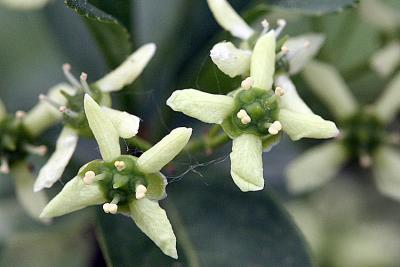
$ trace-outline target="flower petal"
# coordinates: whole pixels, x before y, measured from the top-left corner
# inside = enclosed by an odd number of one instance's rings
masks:
[[[345,163],[348,158],[345,148],[343,145],[337,142],[328,142],[328,143],[317,146],[307,151],[290,163],[287,169],[287,177],[288,189],[293,193],[300,193],[313,190],[321,186],[330,180],[338,173]]]
[[[307,33],[302,35],[290,38],[286,41],[284,45],[288,48],[289,52],[288,53],[290,71],[289,72],[291,75],[296,74],[301,71],[304,66],[316,55],[321,47],[325,40],[325,36],[322,34],[311,33]]]
[[[262,143],[260,138],[254,135],[250,134],[243,134],[233,140],[232,153],[230,154],[231,164],[231,175],[236,185],[244,192],[251,191],[256,191],[264,189],[263,167],[262,158]]]
[[[154,54],[157,46],[153,43],[148,44],[144,45],[137,50],[124,61],[121,65],[111,72],[104,77],[97,81],[96,84],[100,89],[101,91],[106,92],[119,91],[125,86],[131,84],[142,72]]]
[[[393,120],[400,108],[400,73],[398,73],[392,80],[387,87],[381,96],[377,101],[375,105],[375,109],[376,113],[383,121],[387,123]]]
[[[255,80],[253,86],[259,88],[267,90],[271,89],[273,81],[273,77],[275,70],[275,54],[276,38],[273,29],[266,34],[262,35],[257,41],[254,48],[251,60],[250,76]]]
[[[396,41],[392,41],[392,42],[388,44],[384,47],[373,54],[370,64],[373,69],[381,76],[384,78],[392,74],[399,65],[400,63],[400,43]]]
[[[173,110],[181,112],[187,115],[207,123],[214,123],[221,124],[225,118],[230,115],[234,108],[234,102],[233,98],[228,96],[222,95],[216,95],[203,92],[193,89],[175,90],[166,102]]]
[[[24,124],[29,133],[33,136],[37,136],[48,128],[62,120],[62,113],[58,109],[54,107],[46,101],[40,101],[33,109],[29,111],[24,119]],[[69,85],[64,83],[62,83],[55,86],[50,89],[47,95],[51,100],[61,105],[65,105],[67,100],[61,93],[62,90],[68,93],[74,93],[76,90]]]
[[[210,56],[212,60],[217,66],[221,71],[232,78],[236,76],[245,74],[249,72],[250,68],[251,55],[251,51],[236,48],[231,42],[220,42],[213,46],[210,52]]]
[[[332,122],[324,119],[317,115],[313,114],[303,114],[295,112],[285,109],[281,109],[279,115],[279,120],[282,125],[283,131],[287,133],[292,140],[298,140],[305,137],[312,138],[322,139],[335,137],[340,133],[334,122]]]
[[[161,170],[161,168],[171,161],[185,146],[189,140],[192,132],[191,128],[180,127],[173,130],[166,136],[160,141],[144,153],[139,157],[137,162],[138,166],[143,172],[148,173],[155,173]]]
[[[280,75],[276,77],[275,81],[275,85],[280,87],[284,89],[284,95],[280,97],[280,107],[283,108],[296,112],[297,112],[305,114],[313,114],[313,113],[300,97],[297,92],[296,88],[289,77],[286,75]]]
[[[358,106],[355,99],[350,93],[350,91],[343,79],[333,66],[322,62],[312,61],[305,68],[303,72],[303,76],[310,86],[310,89],[326,103],[332,113],[339,119],[343,119],[357,111]]]
[[[44,7],[49,1],[50,0],[1,0],[0,3],[0,4],[9,8],[15,9],[18,10],[31,10],[40,9]]]
[[[395,32],[397,29],[400,22],[400,17],[398,13],[397,9],[391,7],[385,4],[385,1],[368,0],[360,1],[360,13],[363,19],[368,22],[379,30],[390,32]]]
[[[139,228],[162,250],[164,254],[176,259],[178,258],[176,247],[176,238],[173,231],[172,227],[169,221],[165,211],[160,207],[158,203],[145,198],[138,200],[133,200],[129,205],[131,217]]]
[[[88,206],[101,204],[106,201],[100,188],[96,182],[90,185],[86,185],[83,181],[82,177],[76,176],[69,181],[63,188],[61,192],[54,197],[47,205],[43,210],[40,216],[42,218],[48,218],[60,216],[69,213],[82,209]]]
[[[120,156],[119,134],[118,133],[110,119],[97,103],[86,93],[84,100],[84,107],[88,122],[91,129],[94,135],[99,146],[102,157],[105,161],[110,161],[119,156]]]
[[[1,121],[7,116],[7,112],[5,107],[2,101],[1,100],[0,98],[0,121]]]
[[[121,138],[130,138],[136,135],[138,132],[140,122],[140,118],[127,112],[124,112],[113,109],[106,107],[102,107],[103,110],[109,118],[113,124],[118,133]]]
[[[12,168],[12,174],[15,181],[16,189],[16,195],[19,201],[29,215],[36,219],[39,219],[39,216],[42,210],[45,206],[48,200],[46,194],[43,192],[34,193],[32,189],[35,179],[31,172],[27,163],[23,162],[17,162]],[[48,222],[49,220],[44,219],[43,222]]]
[[[150,199],[151,200],[160,200],[166,197],[166,187],[168,183],[166,177],[161,173],[151,173],[153,174],[149,174],[146,176],[147,186],[146,198]]]
[[[78,141],[78,133],[74,130],[65,126],[57,141],[55,152],[52,155],[46,164],[40,169],[38,177],[33,188],[34,191],[37,192],[45,188],[49,188],[59,179],[60,179],[74,152]]]
[[[374,171],[375,181],[378,188],[382,193],[382,194],[400,201],[400,153],[392,148],[387,146],[383,146],[377,150],[374,156]]]
[[[254,34],[254,30],[241,18],[226,0],[207,0],[209,6],[216,20],[222,28],[228,31],[234,36],[239,38],[245,40],[252,36]]]

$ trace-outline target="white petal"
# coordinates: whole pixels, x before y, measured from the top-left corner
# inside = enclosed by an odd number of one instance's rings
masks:
[[[100,188],[96,182],[90,185],[86,185],[83,181],[82,177],[76,176],[69,181],[64,187],[61,192],[54,197],[47,205],[41,213],[40,217],[44,218],[48,218],[60,216],[75,211],[82,209],[88,206],[101,204],[106,201]]]
[[[72,156],[78,142],[78,133],[74,130],[65,126],[57,141],[55,152],[52,155],[46,164],[40,169],[39,174],[34,186],[34,191],[36,192],[41,190],[45,188],[50,188],[62,175]]]
[[[31,135],[36,136],[43,132],[45,130],[58,122],[62,120],[62,114],[59,110],[48,103],[44,101],[40,101],[33,109],[29,111],[24,119],[24,125]],[[68,93],[74,93],[76,90],[69,85],[64,83],[62,83],[55,86],[50,89],[47,95],[50,99],[61,105],[65,105],[67,100],[61,93],[61,89],[62,90]]]
[[[357,111],[358,106],[348,87],[343,79],[334,67],[328,64],[316,61],[311,61],[305,68],[302,74],[309,85],[311,90],[323,100],[329,108],[332,113],[339,119],[343,119]]]
[[[156,44],[150,43],[141,47],[126,59],[121,65],[111,72],[104,77],[97,81],[96,84],[103,92],[109,92],[121,90],[125,86],[131,84],[142,72],[154,54],[156,49]]]
[[[284,95],[280,97],[280,107],[286,109],[296,112],[307,114],[313,114],[313,113],[300,97],[297,92],[296,88],[289,77],[286,75],[280,75],[276,77],[275,81],[275,85],[280,87],[284,89]]]
[[[393,120],[398,112],[400,108],[400,73],[398,73],[392,80],[387,87],[381,96],[377,101],[375,105],[376,114],[385,122],[389,122]]]
[[[267,90],[271,89],[273,81],[273,77],[275,70],[275,49],[276,43],[275,34],[273,29],[266,34],[262,35],[257,41],[254,48],[251,60],[251,64],[250,75],[254,80],[253,86],[259,88]]]
[[[292,140],[298,140],[305,137],[312,138],[322,139],[336,137],[339,133],[339,131],[334,123],[330,121],[324,119],[317,115],[313,114],[303,114],[295,112],[285,109],[281,109],[279,115],[279,121],[282,123],[283,131],[287,133]]]
[[[324,35],[320,34],[312,33],[308,33],[296,37],[290,38],[284,44],[289,50],[288,54],[288,58],[290,58],[289,65],[290,69],[289,73],[292,75],[297,73],[302,70],[302,69],[318,52],[325,40]]]
[[[106,107],[102,107],[103,110],[109,118],[118,132],[119,136],[122,138],[130,138],[136,135],[138,132],[140,122],[140,118],[136,116],[131,114]]]
[[[94,135],[99,146],[102,157],[105,161],[110,161],[121,155],[120,154],[119,136],[117,131],[109,118],[106,114],[101,108],[90,96],[86,94],[84,101],[84,107],[88,122],[91,129]]]
[[[400,46],[399,42],[393,41],[376,52],[371,59],[371,66],[378,74],[384,78],[392,74],[399,65],[400,63]]]
[[[18,10],[31,10],[43,8],[49,1],[50,0],[0,0],[0,5],[6,6],[6,7]]]
[[[234,36],[245,40],[252,36],[254,33],[253,29],[241,18],[226,0],[207,0],[209,6],[215,18],[222,28],[228,31]]]
[[[34,193],[33,191],[34,177],[29,169],[29,166],[24,162],[20,162],[15,164],[12,168],[12,174],[15,181],[16,189],[16,195],[19,201],[29,215],[36,219],[39,219],[39,216],[42,210],[45,206],[48,200],[46,195],[44,192],[40,192]],[[48,222],[48,220],[43,220],[44,222]]]
[[[323,145],[319,145],[307,151],[290,163],[287,169],[287,180],[289,191],[295,193],[299,193],[313,190],[323,185],[333,178],[340,170],[348,159],[348,156],[344,146],[337,142],[329,142]]]
[[[400,201],[400,152],[392,148],[387,146],[378,149],[374,156],[374,171],[375,181],[379,190],[385,195]]]
[[[244,192],[251,191],[256,191],[264,189],[263,167],[262,158],[262,143],[260,138],[254,135],[250,134],[243,134],[233,140],[232,153],[230,154],[231,164],[231,175],[236,185]]]
[[[178,258],[176,247],[176,238],[173,231],[172,227],[169,221],[165,211],[160,207],[158,203],[145,198],[140,200],[134,200],[129,204],[130,209],[130,213],[132,218],[140,229],[162,250],[164,254],[176,259]]]
[[[236,48],[231,42],[220,42],[213,46],[210,52],[210,56],[212,60],[217,66],[220,70],[232,78],[236,76],[245,74],[249,72],[250,68],[251,55],[251,51]]]
[[[193,89],[186,89],[174,91],[167,101],[167,105],[171,107],[173,110],[178,111],[202,121],[208,123],[214,123],[221,124],[225,118],[230,115],[234,108],[234,102],[233,98],[228,96],[222,95],[216,95],[203,92]]]
[[[398,26],[400,22],[400,16],[396,8],[391,8],[390,6],[385,4],[385,1],[369,0],[360,1],[360,12],[363,19],[376,27],[377,29],[390,32],[397,30]]]
[[[139,157],[137,162],[138,166],[143,172],[148,173],[154,173],[160,171],[162,167],[168,163],[179,154],[181,150],[185,147],[190,138],[192,132],[191,128],[180,127],[173,130],[166,136],[160,141],[144,153]]]

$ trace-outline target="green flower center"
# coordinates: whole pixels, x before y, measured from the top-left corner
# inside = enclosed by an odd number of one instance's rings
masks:
[[[226,118],[222,124],[224,131],[232,138],[236,137],[244,133],[253,134],[262,137],[266,137],[270,135],[268,131],[269,127],[276,121],[278,120],[279,110],[279,105],[278,98],[272,90],[265,90],[253,87],[253,88],[246,90],[242,90],[236,94],[234,98],[235,102],[235,106],[232,114],[227,118]]]

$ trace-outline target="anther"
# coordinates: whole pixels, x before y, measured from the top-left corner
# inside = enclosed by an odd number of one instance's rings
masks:
[[[85,92],[86,93],[90,95],[91,93],[90,87],[89,86],[87,82],[87,74],[83,72],[82,72],[80,76],[80,80],[82,87]]]
[[[246,90],[250,89],[250,87],[251,89],[254,83],[254,79],[251,77],[247,77],[246,79],[241,82],[241,87]]]
[[[107,203],[104,203],[102,207],[103,207],[103,211],[106,213],[109,213],[109,205],[111,204]]]
[[[275,95],[279,96],[283,96],[285,94],[285,90],[282,88],[278,86],[279,87],[276,87],[275,91]]]
[[[92,171],[88,171],[84,174],[83,181],[86,185],[88,185],[92,184],[95,180],[95,178],[96,174]]]
[[[114,165],[117,169],[119,171],[120,171],[124,170],[126,166],[124,162],[125,161],[116,161],[115,160]]]
[[[20,120],[24,118],[26,116],[26,112],[19,110],[17,111],[16,111],[15,115],[16,119]]]
[[[137,184],[135,191],[135,195],[136,199],[139,199],[137,200],[144,198],[146,194],[147,190],[147,189],[144,185],[140,184],[138,186]]]
[[[245,116],[241,118],[241,123],[247,125],[245,124],[249,124],[251,121],[251,117],[249,115],[245,115]]]
[[[79,116],[79,114],[78,113],[73,111],[65,106],[60,106],[59,109],[60,112],[63,113],[69,117],[73,117],[75,118]]]
[[[74,77],[70,71],[71,71],[71,65],[67,63],[66,63],[62,66],[64,74],[67,79],[70,83],[71,85],[78,89],[81,87],[81,86],[78,80]]]
[[[263,32],[263,34],[268,32],[270,24],[269,23],[267,20],[268,19],[264,19],[261,23],[261,24],[263,28],[262,34]]]
[[[286,20],[282,19],[278,19],[277,22],[278,27],[276,28],[275,32],[275,36],[278,37],[279,37],[279,36],[285,27],[286,25]]]
[[[27,152],[31,154],[42,156],[46,155],[46,154],[48,150],[47,146],[43,145],[38,146],[34,146],[29,144],[25,144],[24,147]]]
[[[273,122],[271,126],[268,128],[268,132],[272,135],[274,135],[278,134],[281,129],[282,131],[282,126],[280,122],[278,121],[274,121],[276,122]]]
[[[0,169],[0,173],[7,174],[10,172],[8,160],[6,158],[2,158],[1,161]]]
[[[237,118],[241,119],[246,116],[248,115],[247,112],[243,109],[241,109],[237,114]]]
[[[288,54],[289,52],[289,48],[286,46],[282,46],[281,48],[281,52],[284,54]]]

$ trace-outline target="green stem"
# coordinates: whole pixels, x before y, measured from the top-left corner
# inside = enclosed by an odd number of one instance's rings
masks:
[[[145,151],[152,147],[152,144],[149,142],[138,136],[133,137],[128,139],[126,139],[126,141],[128,144],[133,146],[143,151]]]
[[[185,151],[190,152],[197,152],[202,150],[204,151],[208,151],[216,148],[228,142],[231,139],[224,133],[213,137],[210,137],[210,135],[204,136],[206,137],[196,139],[188,143],[188,144],[185,149]]]

